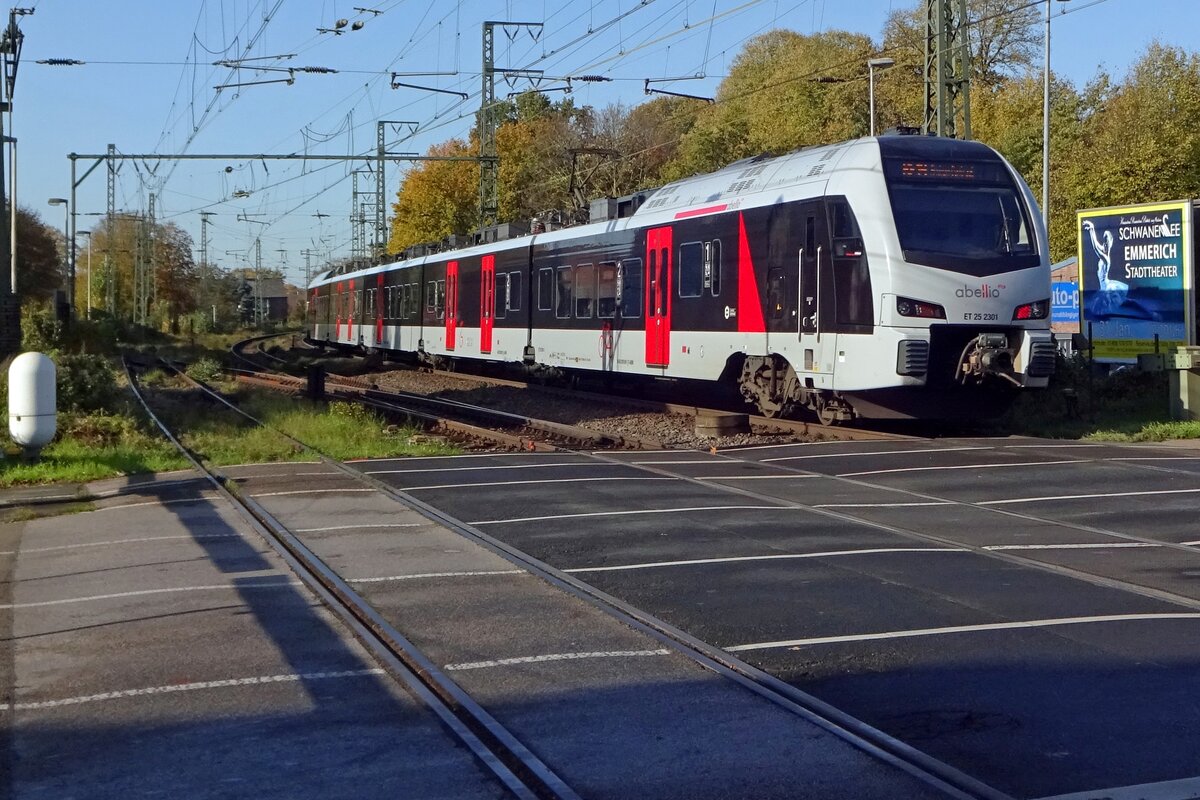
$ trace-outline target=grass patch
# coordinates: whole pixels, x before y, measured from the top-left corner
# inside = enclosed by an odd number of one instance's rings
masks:
[[[326,404],[264,390],[239,387],[230,399],[272,428],[285,432],[336,459],[444,455],[456,453],[457,449],[440,441],[427,439],[418,429],[392,425],[376,413],[355,404],[337,402]],[[164,414],[187,446],[217,465],[266,462],[311,460],[312,455],[272,431],[254,426],[192,391],[173,393]],[[156,394],[156,402],[166,399],[162,391]]]
[[[1166,372],[1149,373],[1127,370],[1110,374],[1089,374],[1089,366],[1080,358],[1060,359],[1048,389],[1024,392],[998,426],[1001,433],[1052,438],[1079,439],[1097,441],[1145,442],[1200,438],[1200,423],[1193,421],[1173,421],[1168,415],[1168,377]]]
[[[60,435],[43,450],[40,459],[33,463],[25,463],[18,454],[8,453],[0,465],[0,486],[8,486],[62,482],[82,482],[124,475],[187,468],[187,463],[167,441],[144,430],[131,416],[103,414],[87,415],[60,415]]]
[[[70,515],[95,510],[95,504],[91,502],[68,502],[59,504],[35,505],[18,507],[10,510],[0,510],[0,524],[6,524],[29,521],[42,518]]]

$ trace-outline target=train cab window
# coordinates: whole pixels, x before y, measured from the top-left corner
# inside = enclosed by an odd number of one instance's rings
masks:
[[[596,289],[595,284],[595,269],[592,264],[577,266],[575,273],[575,317],[580,318],[592,318],[594,309]]]
[[[522,285],[522,273],[514,271],[508,274],[509,289],[507,310],[511,311],[521,311]]]
[[[551,268],[544,268],[539,271],[538,300],[538,310],[543,311],[549,311],[554,309],[554,293],[555,287],[554,270]]]
[[[597,317],[602,318],[611,318],[615,316],[617,301],[617,280],[618,268],[616,262],[601,262],[598,267],[597,276]]]
[[[571,267],[560,267],[557,271],[556,298],[556,316],[561,319],[570,318],[572,312],[574,291],[572,269]]]
[[[862,237],[854,215],[848,203],[843,198],[830,201],[830,207],[833,237],[833,265],[835,314],[838,325],[871,326],[873,317],[872,296],[869,271]]]
[[[618,288],[617,305],[622,318],[638,318],[641,314],[643,299],[642,291],[643,281],[643,263],[640,257],[621,261],[618,268]]]
[[[705,282],[705,261],[704,244],[700,242],[691,242],[680,245],[678,261],[678,294],[680,298],[698,297],[702,295]]]

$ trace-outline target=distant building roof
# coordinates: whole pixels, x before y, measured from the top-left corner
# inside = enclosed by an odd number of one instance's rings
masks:
[[[257,293],[263,298],[286,297],[288,293],[285,283],[281,278],[266,278],[261,281],[261,291]],[[256,294],[255,287],[256,280],[247,278],[246,283],[249,289],[249,294]]]

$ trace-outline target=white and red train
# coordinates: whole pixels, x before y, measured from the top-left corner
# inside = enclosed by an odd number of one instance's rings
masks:
[[[444,359],[520,363],[528,368],[728,382],[763,413],[777,416],[808,408],[827,424],[862,417],[985,414],[1021,389],[1044,387],[1055,366],[1055,346],[1049,330],[1050,264],[1044,226],[1028,186],[996,152],[981,144],[941,138],[897,135],[868,138],[771,157],[755,157],[624,200],[594,203],[591,223],[443,251],[355,271],[323,275],[309,286],[309,339],[316,343],[403,352],[434,362]]]

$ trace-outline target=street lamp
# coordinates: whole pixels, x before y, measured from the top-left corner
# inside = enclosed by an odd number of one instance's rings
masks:
[[[894,59],[888,58],[875,58],[867,60],[867,64],[869,72],[869,103],[870,125],[870,135],[875,136],[875,111],[874,88],[874,71],[876,68],[883,70],[892,67],[895,63]]]
[[[1049,225],[1049,198],[1050,114],[1050,44],[1051,0],[1046,0],[1045,33],[1044,93],[1043,114],[1043,180],[1042,207],[1044,222],[1048,231]],[[1069,0],[1057,0],[1062,3]]]
[[[64,259],[65,263],[64,276],[64,285],[68,300],[73,307],[74,293],[72,283],[74,277],[71,270],[74,243],[70,235],[70,202],[67,198],[56,197],[47,199],[50,206],[63,206],[65,211],[64,236]],[[74,313],[72,308],[69,313]]]
[[[90,313],[92,309],[92,268],[91,261],[92,239],[92,231],[82,231],[77,235],[84,235],[88,237],[87,254],[87,298],[85,318],[90,320]]]

